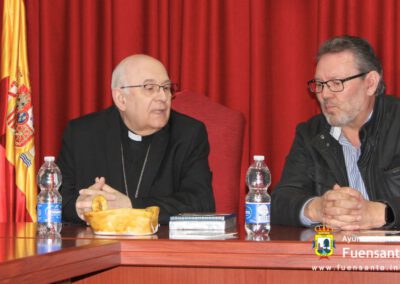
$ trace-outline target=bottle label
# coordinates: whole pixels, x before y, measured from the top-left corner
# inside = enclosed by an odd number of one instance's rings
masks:
[[[37,207],[38,222],[40,223],[44,223],[53,222],[61,223],[61,210],[62,206],[61,203],[55,203],[51,204],[43,203],[39,203]]]
[[[269,224],[270,222],[270,203],[260,203],[246,202],[245,215],[245,220],[246,224]]]

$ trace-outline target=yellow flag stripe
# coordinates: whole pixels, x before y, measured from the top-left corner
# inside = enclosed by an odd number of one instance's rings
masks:
[[[26,208],[32,220],[36,222],[36,204],[37,188],[36,184],[34,139],[33,116],[27,55],[26,29],[25,8],[23,0],[4,0],[3,17],[3,25],[0,74],[1,79],[9,77],[9,88],[7,106],[6,147],[6,158],[15,168],[15,182],[16,186],[25,196]],[[25,210],[25,208],[17,208],[17,210]]]

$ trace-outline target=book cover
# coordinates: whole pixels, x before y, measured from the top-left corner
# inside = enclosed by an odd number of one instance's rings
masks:
[[[185,239],[192,240],[190,239],[203,240],[223,240],[228,239],[237,238],[237,234],[238,234],[235,229],[231,229],[233,230],[222,231],[210,230],[170,230],[169,233],[169,238],[172,239]]]
[[[236,214],[221,214],[199,213],[185,213],[176,216],[172,216],[169,223],[169,229],[172,230],[219,230],[223,231],[229,228],[236,227]]]

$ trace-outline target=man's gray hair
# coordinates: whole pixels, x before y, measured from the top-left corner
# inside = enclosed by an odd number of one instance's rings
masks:
[[[124,78],[127,60],[122,60],[114,69],[112,73],[111,84],[111,89],[113,89],[121,87],[124,82]]]
[[[367,40],[359,37],[345,35],[343,36],[335,37],[328,40],[323,43],[320,47],[317,54],[317,61],[319,61],[322,56],[326,54],[339,53],[344,51],[348,51],[352,52],[355,57],[356,63],[358,68],[360,72],[364,72],[375,71],[379,73],[380,79],[376,90],[375,95],[379,95],[384,93],[385,89],[385,84],[383,80],[383,72],[380,60],[376,56],[372,47]]]

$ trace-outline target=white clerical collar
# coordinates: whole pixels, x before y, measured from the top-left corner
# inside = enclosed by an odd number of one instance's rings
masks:
[[[136,134],[130,131],[128,131],[128,136],[131,140],[140,142],[141,140],[142,142],[142,136]]]
[[[332,126],[330,130],[330,132],[331,136],[337,140],[338,142],[342,132],[342,128],[338,126]],[[369,121],[372,116],[373,111],[371,111],[365,122],[365,123]]]

